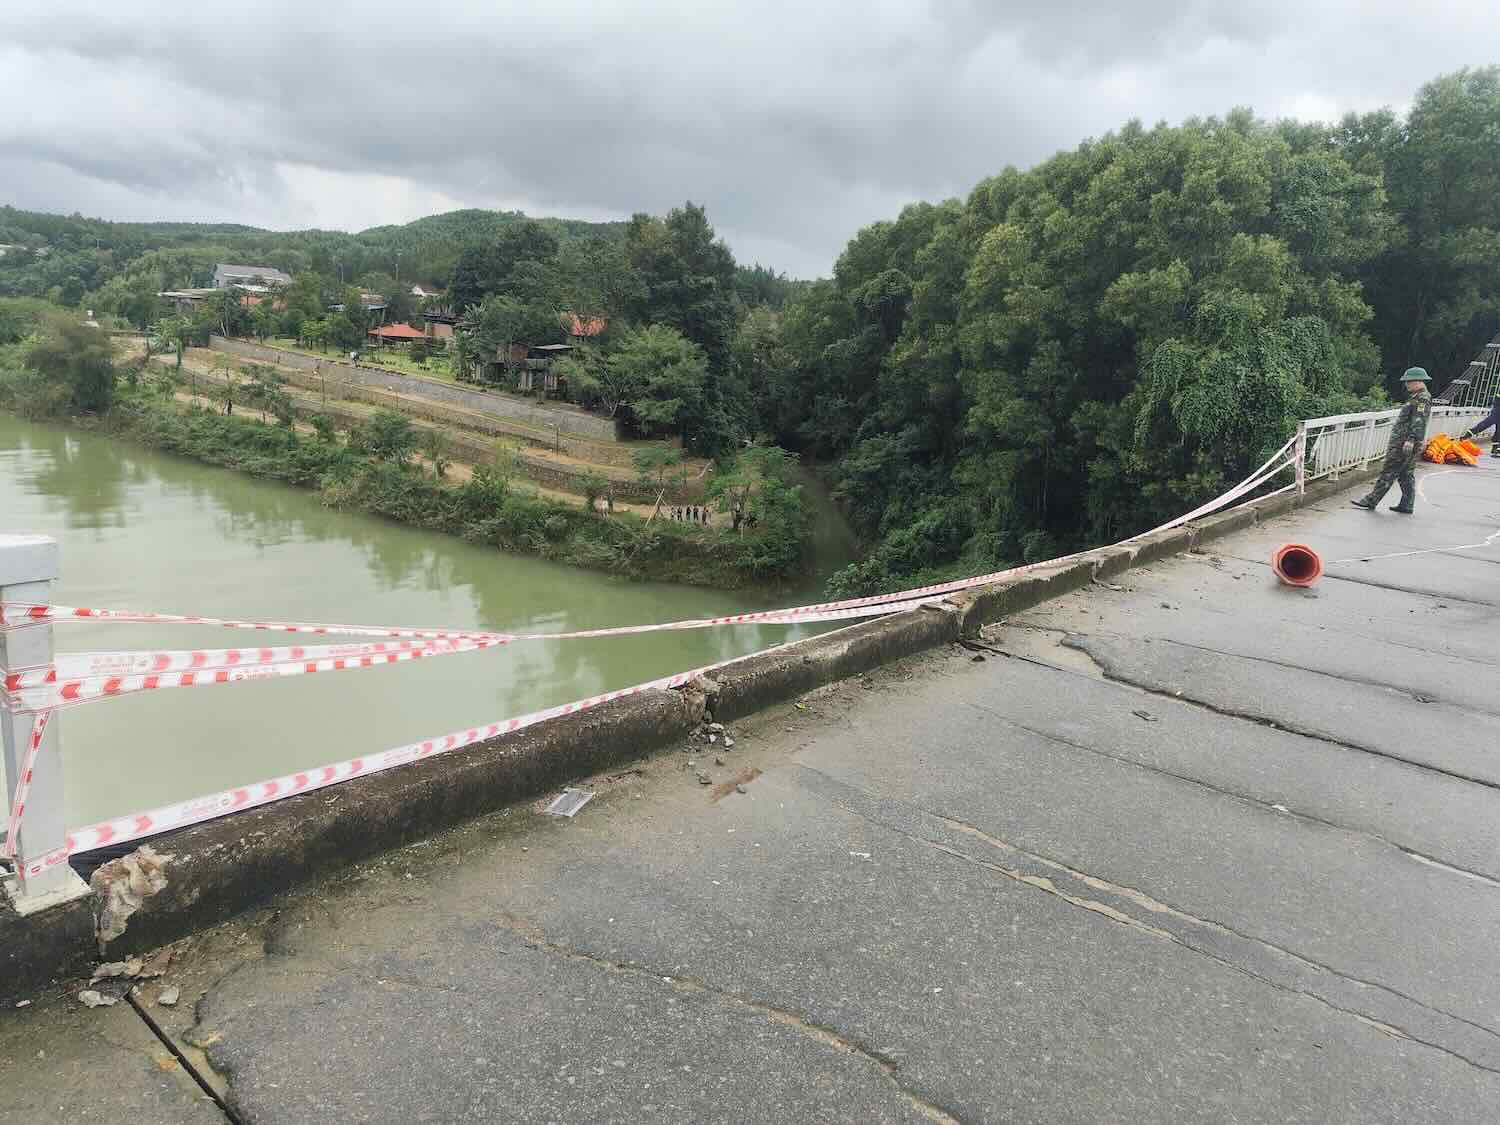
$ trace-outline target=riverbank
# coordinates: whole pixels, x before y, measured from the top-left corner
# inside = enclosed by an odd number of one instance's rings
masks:
[[[632,578],[734,589],[782,581],[798,576],[767,552],[757,538],[624,514],[608,516],[521,493],[499,473],[479,467],[468,481],[447,485],[414,467],[374,461],[335,441],[321,441],[281,426],[180,405],[145,388],[122,392],[107,415],[67,418],[71,425],[205,463],[316,491],[324,504],[336,509],[361,511],[421,529],[456,535],[470,542]]]

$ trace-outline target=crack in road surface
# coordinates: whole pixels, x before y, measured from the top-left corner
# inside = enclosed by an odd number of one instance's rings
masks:
[[[808,787],[841,809],[923,847],[985,869],[1142,934],[1166,940],[1288,994],[1304,996],[1387,1034],[1440,1051],[1480,1070],[1500,1074],[1500,1033],[1472,1020],[1435,1007],[1378,981],[1366,980],[1305,955],[1161,901],[1141,890],[1112,882],[994,836],[962,820],[897,799],[875,797],[814,767],[799,765],[798,772],[815,781]],[[939,825],[958,836],[975,839],[1020,861],[1007,864],[971,854],[947,841],[901,827],[901,818]],[[1148,912],[1151,921],[1130,913],[1131,906]],[[1391,1011],[1371,1012],[1371,998]],[[1066,886],[1065,879],[1082,885],[1075,889]],[[904,818],[887,813],[898,808]]]
[[[1260,810],[1366,839],[1395,851],[1417,862],[1500,889],[1500,880],[1483,873],[1428,856],[1369,829],[1346,824],[1292,808],[1283,804],[1221,786],[1205,780],[1121,755],[1064,737],[1056,733],[1022,723],[1004,713],[980,703],[966,700],[966,705],[1013,728],[1062,746],[1183,783],[1245,804]]]
[[[547,938],[541,927],[531,921],[503,912],[496,920],[498,925],[538,952],[587,965],[597,970],[666,985],[676,991],[711,995],[719,1001],[756,1013],[779,1026],[787,1027],[840,1053],[860,1058],[873,1065],[911,1107],[928,1120],[946,1125],[963,1125],[957,1116],[922,1098],[899,1079],[897,1062],[888,1055],[793,1012],[714,985],[700,978],[659,971],[636,963],[622,962],[566,946]]]
[[[1500,780],[1490,780],[1413,758],[1368,744],[1345,741],[1326,732],[1269,717],[1260,712],[1217,703],[1197,695],[1188,694],[1189,688],[1172,689],[1140,678],[1124,670],[1123,666],[1087,648],[1088,638],[1070,634],[1061,642],[1069,648],[1085,654],[1100,668],[1101,674],[1106,680],[1135,688],[1147,694],[1192,705],[1221,716],[1250,722],[1352,751],[1380,757],[1416,768],[1492,789],[1500,789]],[[1032,657],[1012,655],[1016,658],[1045,667],[1052,667],[1045,662]]]

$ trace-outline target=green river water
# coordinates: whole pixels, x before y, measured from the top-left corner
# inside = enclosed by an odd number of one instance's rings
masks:
[[[28,423],[0,413],[0,531],[48,533],[61,543],[62,571],[53,599],[62,604],[239,618],[536,631],[599,627],[716,615],[769,605],[767,597],[660,584],[642,584],[488,549],[361,515],[327,510],[311,493],[200,465],[64,427]],[[69,825],[81,825],[527,712],[770,646],[812,631],[781,626],[750,626],[570,642],[532,642],[386,667],[225,686],[162,690],[77,706],[60,713]],[[244,632],[204,627],[82,623],[56,627],[58,651],[233,647],[249,640]],[[822,550],[848,549],[824,498],[815,497]],[[804,592],[776,597],[776,605],[808,599]],[[259,632],[254,643],[295,643],[289,635],[274,641]]]

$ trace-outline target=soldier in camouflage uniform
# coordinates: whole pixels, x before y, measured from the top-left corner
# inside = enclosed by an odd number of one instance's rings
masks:
[[[1429,374],[1422,367],[1411,367],[1404,373],[1403,380],[1410,397],[1402,407],[1393,425],[1382,470],[1370,492],[1364,497],[1350,501],[1354,506],[1373,511],[1394,482],[1400,482],[1401,501],[1389,510],[1403,514],[1413,514],[1416,491],[1414,467],[1423,448],[1430,411],[1431,396],[1427,389]]]

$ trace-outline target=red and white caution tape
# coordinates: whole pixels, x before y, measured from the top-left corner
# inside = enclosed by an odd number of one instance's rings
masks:
[[[188,800],[138,814],[105,821],[69,833],[65,845],[68,856],[112,844],[120,844],[327,787],[355,778],[381,772],[407,763],[450,752],[557,717],[588,710],[613,700],[654,690],[679,687],[703,675],[762,654],[758,653],[723,661],[523,715],[400,746],[373,755],[363,756]]]
[[[356,655],[293,658],[294,647],[274,649],[79,654],[86,675],[71,677],[60,668],[20,670],[13,693],[52,692],[58,701],[37,709],[22,776],[11,811],[5,849],[13,855],[32,771],[52,707],[62,704],[157,687],[236,682],[248,679],[394,663],[440,652],[472,651],[517,640],[572,639],[755,623],[788,624],[895,613],[940,601],[943,596],[1077,560],[1088,552],[1079,553],[960,580],[860,598],[714,618],[548,634],[520,634],[393,627],[257,621],[96,609],[34,603],[0,603],[0,627],[78,620],[214,625],[229,628],[443,642],[448,645],[395,646],[391,651],[364,651],[384,646],[320,646],[362,650]],[[247,786],[80,829],[69,835],[65,848],[27,862],[26,875],[34,875],[76,853],[196,823],[464,747],[492,737],[640,692],[676,686],[749,657],[739,657],[545,710]],[[1117,544],[1123,546],[1217,511],[1261,486],[1293,463],[1295,437],[1237,486],[1182,516]],[[65,698],[62,691],[71,684],[75,698]],[[242,662],[246,652],[254,653],[254,661]],[[165,670],[153,667],[165,659]]]
[[[423,641],[388,641],[326,646],[279,646],[254,649],[170,650],[155,652],[96,652],[58,655],[51,665],[6,673],[3,683],[3,702],[15,711],[37,712],[150,690],[227,684],[388,665],[432,656],[489,649],[517,640],[558,639],[652,631],[655,627],[624,627],[620,629],[558,634],[492,635],[494,639],[481,638]],[[799,615],[792,623],[810,623],[881,615],[903,611],[939,600],[940,596]]]
[[[7,831],[3,853],[6,857],[14,857],[27,798],[30,790],[34,768],[43,740],[50,716],[50,712],[41,712],[34,717],[20,769],[7,822]]]
[[[977,576],[893,592],[786,608],[706,618],[554,633],[512,633],[317,623],[258,621],[16,602],[0,603],[0,625],[16,626],[49,621],[111,621],[137,623],[199,624],[232,628],[301,633],[398,638],[464,640],[555,640],[580,639],[749,624],[796,624],[804,621],[831,619],[820,615],[872,606],[910,602],[965,590],[1078,560],[1090,551],[1082,551],[1060,557]],[[1123,547],[1152,534],[1172,529],[1220,509],[1260,487],[1292,463],[1295,439],[1291,439],[1244,481],[1197,508],[1159,526],[1114,544]]]
[[[6,675],[5,706],[19,712],[37,712],[150,690],[185,687],[219,685],[335,671],[361,669],[406,662],[430,656],[483,650],[505,644],[505,640],[442,641],[341,656],[320,656],[274,662],[253,661],[178,671],[86,675],[72,678],[65,671],[70,659],[60,655],[52,667]],[[79,654],[83,667],[96,662],[93,658],[123,657],[129,662],[162,660],[170,665],[198,656],[224,658],[224,654],[239,650],[220,650],[216,653],[187,652]],[[11,680],[40,679],[40,684],[9,686]],[[375,646],[325,646],[329,648],[371,648]]]
[[[226,628],[322,635],[346,635],[378,638],[439,639],[492,639],[503,635],[481,631],[435,630],[393,626],[358,626],[314,623],[257,621],[66,606],[21,602],[0,602],[0,626],[15,627],[42,623],[86,620],[126,623],[207,625]]]

